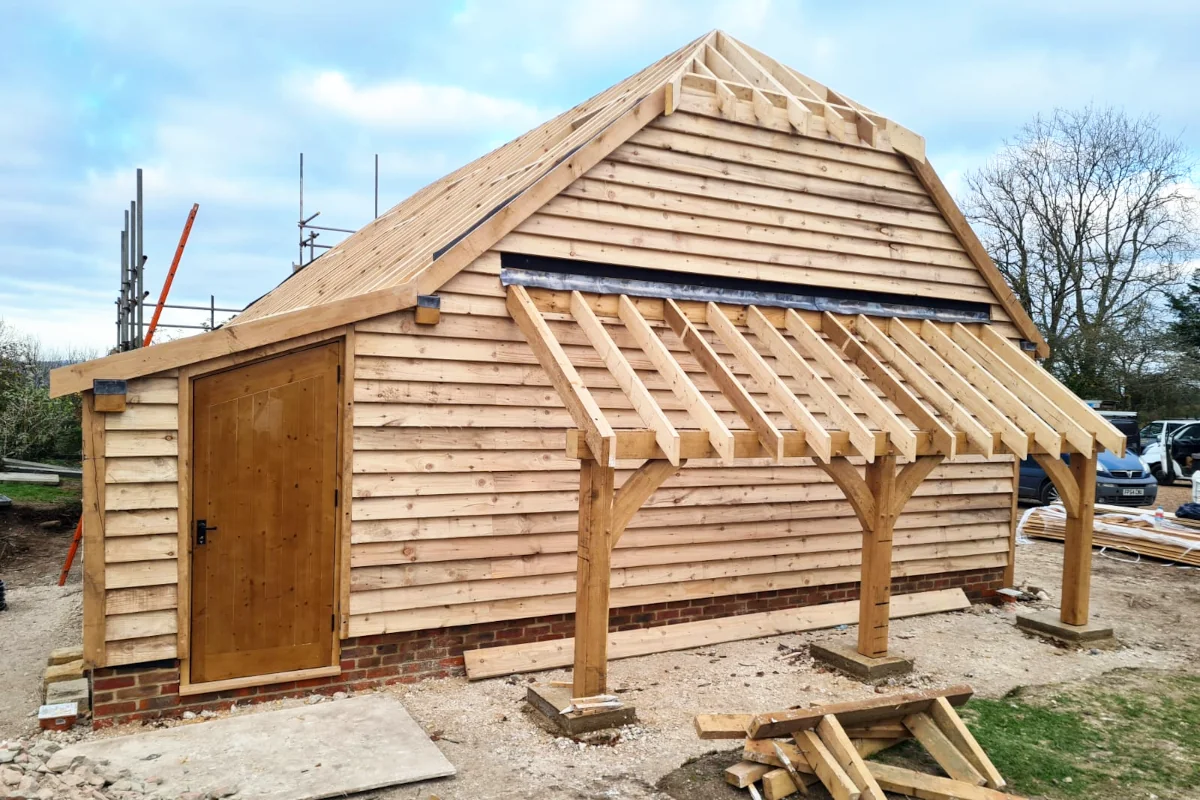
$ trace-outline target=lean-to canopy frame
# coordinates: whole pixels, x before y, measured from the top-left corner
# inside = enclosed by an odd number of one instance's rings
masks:
[[[675,112],[686,96],[709,98],[724,120],[899,154],[907,161],[1013,323],[1043,357],[1049,354],[1045,342],[1010,290],[925,157],[924,139],[907,129],[720,31],[712,31],[596,96],[424,188],[362,228],[272,290],[229,323],[215,331],[53,370],[50,389],[53,397],[88,390],[95,379],[131,379],[275,343],[415,306],[418,296],[432,293],[657,117]]]
[[[893,525],[914,491],[941,461],[959,454],[1032,456],[1041,461],[1068,501],[1073,530],[1064,571],[1063,621],[1078,625],[1087,620],[1091,501],[1096,452],[1103,447],[1123,454],[1125,437],[1011,343],[987,327],[885,318],[845,317],[766,306],[733,306],[622,295],[590,295],[509,285],[506,305],[579,428],[568,436],[568,454],[581,460],[577,587],[575,691],[579,697],[602,693],[605,687],[609,554],[638,507],[689,459],[714,459],[727,466],[749,459],[812,458],[842,490],[857,515],[864,533],[858,650],[873,658],[887,655]],[[622,431],[609,423],[549,323],[575,324],[602,362],[646,427]],[[645,463],[621,489],[613,487],[617,460],[639,459]],[[642,375],[656,372],[671,389],[670,407],[647,389]],[[1066,453],[1072,458],[1069,470],[1060,459]]]

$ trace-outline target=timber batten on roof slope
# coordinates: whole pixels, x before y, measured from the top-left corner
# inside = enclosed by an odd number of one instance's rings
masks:
[[[1040,356],[1049,354],[1044,342],[924,157],[924,142],[919,136],[721,32],[713,31],[584,103],[421,190],[276,287],[221,330],[54,370],[50,392],[55,396],[89,389],[93,378],[132,378],[330,328],[413,306],[417,295],[436,292],[446,281],[656,117],[674,112],[685,91],[709,97],[718,115],[731,121],[902,154],[1023,336],[1037,345]]]

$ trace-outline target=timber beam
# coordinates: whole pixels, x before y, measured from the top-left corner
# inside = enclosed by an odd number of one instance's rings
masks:
[[[626,527],[638,510],[663,482],[678,471],[684,462],[675,465],[666,460],[650,460],[629,477],[618,491],[614,485],[615,469],[587,457],[581,461],[580,477],[573,687],[573,697],[593,697],[605,693],[607,678],[607,658],[611,576],[611,552]]]
[[[963,431],[954,432],[953,447],[945,447],[945,438],[940,431],[915,431],[918,441],[917,456],[950,455],[947,450],[962,455],[1012,454],[997,436],[993,439],[993,449],[989,452],[972,444]],[[614,433],[616,459],[621,460],[653,460],[670,458],[657,444],[657,432],[649,429],[616,429]],[[710,434],[705,431],[680,429],[679,433],[679,459],[718,459],[726,457],[712,446]],[[739,430],[731,432],[733,459],[750,459],[773,458],[773,454],[765,450],[755,431]],[[820,458],[821,454],[810,447],[803,432],[782,430],[784,458]],[[566,433],[566,453],[569,458],[593,458],[582,429],[568,429]],[[829,431],[832,456],[854,456],[859,455],[845,431]],[[880,432],[877,438],[875,456],[887,455],[891,450],[887,437]],[[1041,454],[1040,448],[1030,443],[1029,453]]]
[[[866,464],[864,475],[844,457],[833,458],[828,464],[817,463],[841,489],[859,520],[863,530],[863,538],[859,611],[858,653],[866,658],[881,659],[888,657],[888,632],[890,608],[893,534],[895,522],[909,499],[921,483],[943,460],[943,455],[920,456],[898,471],[894,454],[886,454]]]
[[[1089,622],[1091,565],[1096,483],[1096,456],[1094,447],[1092,454],[1075,453],[1071,455],[1069,464],[1049,454],[1037,454],[1033,457],[1046,472],[1058,491],[1060,500],[1066,513],[1064,544],[1061,613],[1060,618],[1063,623],[1074,626],[1086,626]]]

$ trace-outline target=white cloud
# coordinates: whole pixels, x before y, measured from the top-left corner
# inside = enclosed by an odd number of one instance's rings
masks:
[[[361,124],[395,130],[430,132],[487,131],[496,128],[521,129],[532,128],[552,115],[522,101],[491,96],[455,86],[441,86],[408,79],[401,79],[369,85],[356,85],[340,71],[323,71],[308,81],[296,78],[294,84],[322,108]]]

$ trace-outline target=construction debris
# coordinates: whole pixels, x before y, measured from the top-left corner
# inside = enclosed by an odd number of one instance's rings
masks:
[[[1154,514],[1138,510],[1097,504],[1093,527],[1093,546],[1193,566],[1200,566],[1200,522],[1178,518],[1174,514],[1164,513],[1160,519]],[[1064,539],[1066,512],[1062,505],[1054,505],[1031,508],[1023,516],[1018,526],[1018,535],[1060,541]]]
[[[762,782],[761,797],[771,800],[808,792],[808,787],[819,781],[838,800],[885,800],[884,790],[937,800],[968,798],[972,800],[1020,800],[1014,795],[1004,793],[1006,783],[953,708],[966,702],[973,692],[969,686],[957,686],[942,690],[918,692],[804,709],[794,709],[757,715],[741,714],[698,715],[694,720],[700,738],[745,738],[743,760],[725,770],[726,783],[758,795],[755,782]],[[941,777],[863,760],[911,737],[917,739],[949,777]]]

